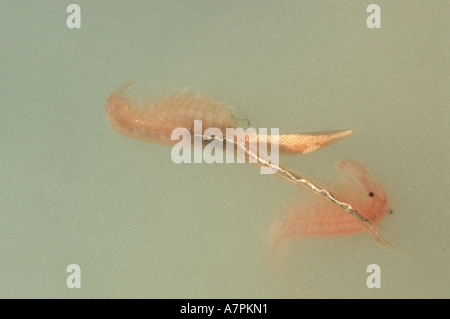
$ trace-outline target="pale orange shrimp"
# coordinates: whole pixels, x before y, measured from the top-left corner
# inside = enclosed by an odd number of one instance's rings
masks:
[[[276,222],[271,229],[271,249],[274,259],[278,258],[279,248],[293,238],[298,237],[325,237],[346,236],[366,231],[370,232],[379,243],[399,253],[408,254],[395,247],[380,235],[378,229],[385,216],[391,211],[388,193],[374,180],[363,166],[351,160],[343,160],[338,163],[338,168],[350,174],[356,181],[357,187],[350,184],[341,184],[336,194],[317,184],[312,182],[318,189],[315,193],[322,196],[314,197],[312,201],[299,207],[298,205],[291,207],[287,212],[285,218]],[[326,190],[326,194],[321,194],[320,190]],[[354,212],[349,211],[349,206]]]
[[[193,135],[194,131],[194,120],[202,120],[204,128],[215,127],[224,130],[228,127],[235,127],[237,122],[230,108],[223,103],[218,102],[204,96],[183,90],[172,93],[164,92],[153,104],[150,98],[143,108],[140,108],[136,99],[129,99],[124,95],[125,90],[135,82],[129,82],[111,94],[108,99],[105,108],[106,113],[113,128],[121,134],[141,140],[154,143],[169,144],[176,144],[171,139],[172,131],[177,128],[187,128]]]
[[[237,118],[234,114],[232,108],[223,103],[202,95],[185,90],[173,92],[166,91],[155,101],[149,98],[142,109],[136,99],[126,97],[125,91],[135,82],[128,82],[111,94],[106,103],[105,110],[112,126],[117,132],[130,137],[148,142],[173,145],[178,141],[171,140],[171,132],[177,128],[187,128],[193,137],[194,133],[194,120],[202,120],[203,131],[208,128],[218,128],[225,137],[226,128],[237,128]],[[353,130],[343,130],[318,133],[300,133],[279,135],[277,140],[272,140],[270,135],[250,134],[245,136],[246,144],[251,140],[258,144],[262,139],[270,145],[277,143],[280,153],[288,154],[309,153],[351,134]]]

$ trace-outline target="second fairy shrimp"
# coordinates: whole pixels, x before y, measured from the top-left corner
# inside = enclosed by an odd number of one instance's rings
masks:
[[[171,132],[177,128],[187,128],[194,136],[194,120],[202,120],[202,128],[218,128],[224,136],[227,128],[236,128],[238,120],[231,107],[223,103],[197,93],[186,90],[181,90],[173,92],[165,91],[154,101],[152,96],[148,97],[144,106],[140,107],[137,99],[127,97],[126,91],[135,82],[128,82],[112,93],[106,103],[105,110],[110,123],[114,130],[126,136],[153,143],[173,145],[178,141],[171,140]],[[276,140],[272,140],[270,135],[245,135],[247,145],[251,140],[259,144],[262,139],[269,145],[278,144],[280,154],[303,154],[315,151],[324,146],[346,137],[351,134],[353,130],[344,130],[315,133],[280,134]]]
[[[381,235],[378,229],[384,217],[391,211],[389,197],[386,191],[374,180],[363,166],[351,160],[343,160],[338,164],[338,168],[349,173],[359,185],[359,189],[353,188],[344,188],[339,195],[295,170],[279,164],[274,164],[252,152],[243,145],[238,145],[251,157],[255,158],[259,165],[269,167],[276,171],[277,176],[308,190],[319,197],[313,204],[301,209],[302,213],[290,214],[284,222],[279,222],[272,232],[274,234],[273,247],[277,247],[282,242],[292,237],[311,236],[323,237],[349,235],[364,231],[370,232],[376,241],[382,245],[400,254],[411,255],[394,246]],[[362,192],[359,197],[354,194]],[[233,144],[233,141],[226,141]]]
[[[332,197],[336,197],[339,202],[333,199],[323,200],[315,198],[308,203],[291,207],[284,218],[275,223],[271,232],[272,251],[274,255],[282,244],[295,237],[327,237],[346,236],[366,231],[370,232],[377,242],[401,254],[407,254],[395,247],[382,237],[378,230],[384,217],[391,211],[388,193],[370,176],[366,169],[356,162],[349,160],[343,160],[337,164],[339,169],[350,174],[357,184],[342,184],[337,188],[339,195],[327,191]],[[349,214],[349,205],[354,212]],[[342,207],[342,203],[347,204]]]

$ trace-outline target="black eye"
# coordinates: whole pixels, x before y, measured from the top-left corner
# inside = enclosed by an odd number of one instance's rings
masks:
[[[369,194],[369,197],[373,197],[374,195],[374,193],[373,192],[369,192],[368,196]]]

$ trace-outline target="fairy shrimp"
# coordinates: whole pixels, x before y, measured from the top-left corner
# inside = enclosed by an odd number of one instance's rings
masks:
[[[280,247],[295,237],[327,237],[346,236],[368,231],[373,235],[377,242],[399,253],[404,253],[392,245],[380,235],[378,229],[385,216],[391,211],[388,193],[373,179],[365,168],[356,162],[346,159],[338,163],[338,169],[350,174],[356,182],[356,186],[346,183],[341,183],[336,194],[327,190],[331,197],[326,200],[316,196],[312,201],[301,207],[294,206],[289,209],[284,219],[275,222],[271,230],[271,244],[272,256],[276,259]],[[356,213],[351,214],[349,207]]]
[[[208,128],[218,128],[225,136],[226,128],[236,128],[238,120],[231,107],[226,104],[200,94],[186,90],[181,90],[172,92],[168,91],[163,92],[159,97],[149,96],[143,107],[140,107],[138,100],[127,96],[126,91],[135,82],[128,82],[112,93],[106,102],[105,111],[113,129],[126,136],[148,142],[172,145],[177,142],[170,139],[172,131],[177,128],[187,128],[193,137],[194,133],[194,120],[202,120],[203,131]],[[312,152],[335,141],[346,137],[351,134],[353,130],[345,130],[316,133],[300,133],[279,135],[277,141],[271,140],[270,136],[256,134],[244,137],[248,146],[250,139],[259,143],[262,139],[270,145],[277,143],[279,148],[279,152],[283,154],[295,154]]]
[[[127,98],[124,94],[127,88],[134,83],[130,82],[121,87],[110,95],[106,103],[105,110],[112,126],[116,131],[124,135],[141,140],[154,143],[169,144],[175,143],[171,140],[171,134],[174,129],[182,127],[187,128],[193,135],[194,120],[203,120],[203,127],[214,127],[224,130],[228,127],[235,127],[237,122],[230,108],[225,104],[203,96],[184,90],[177,91],[172,93],[168,91],[164,92],[154,103],[150,96],[142,109],[136,99]]]

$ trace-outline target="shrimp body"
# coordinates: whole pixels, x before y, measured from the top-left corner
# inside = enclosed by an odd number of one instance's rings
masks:
[[[236,120],[232,113],[231,108],[223,103],[216,101],[204,96],[183,90],[172,93],[165,92],[153,103],[149,100],[143,108],[139,107],[136,101],[125,97],[124,92],[132,83],[129,83],[118,89],[109,96],[105,108],[106,113],[113,128],[121,134],[141,140],[154,143],[169,144],[175,144],[176,141],[171,140],[172,131],[177,128],[187,128],[192,135],[194,134],[194,120],[202,120],[204,128],[215,127],[224,131],[228,127],[236,127]]]
[[[270,135],[267,136],[267,141],[269,145],[275,142],[278,143],[280,152],[286,155],[299,154],[304,154],[316,151],[320,148],[350,135],[354,131],[350,130],[344,130],[340,131],[319,132],[313,133],[303,133],[285,134],[279,135],[277,141],[273,141]],[[262,135],[258,135],[258,139],[262,139]]]
[[[272,248],[275,252],[280,245],[296,237],[325,237],[346,236],[368,231],[373,235],[378,242],[392,249],[397,250],[379,235],[378,229],[384,217],[389,213],[390,209],[389,197],[387,193],[369,174],[366,169],[359,164],[349,160],[343,160],[338,163],[338,168],[350,174],[356,182],[356,186],[348,183],[342,183],[336,192],[339,198],[350,204],[359,214],[361,218],[359,219],[352,215],[347,213],[342,207],[329,200],[325,200],[319,196],[315,196],[309,203],[303,206],[296,205],[289,208],[284,219],[277,221],[272,227],[271,236]]]
[[[194,132],[194,120],[202,120],[202,135],[207,128],[217,128],[222,132],[222,136],[226,136],[226,128],[237,128],[237,119],[231,107],[223,103],[197,93],[184,90],[172,92],[167,91],[154,101],[150,96],[142,109],[136,99],[128,98],[124,92],[135,82],[129,82],[112,93],[106,103],[105,110],[110,123],[114,130],[126,136],[148,142],[173,145],[178,141],[171,140],[171,134],[175,128],[186,128],[192,136],[200,132]],[[344,130],[318,133],[299,133],[279,135],[277,139],[272,139],[271,135],[263,135],[251,133],[245,135],[245,140],[247,147],[250,142],[254,142],[257,147],[262,140],[270,146],[276,143],[281,154],[300,154],[309,153],[351,134],[353,130]]]

